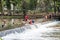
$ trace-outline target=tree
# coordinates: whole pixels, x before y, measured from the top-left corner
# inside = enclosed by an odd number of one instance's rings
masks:
[[[15,12],[15,6],[17,5],[17,1],[15,0],[11,0],[11,2],[13,5],[13,16]]]
[[[56,3],[58,14],[60,11],[60,0],[57,0]]]
[[[44,2],[45,6],[45,12],[48,13],[48,8],[50,5],[50,4],[49,0],[45,0]]]
[[[22,4],[21,3],[22,0],[19,0],[17,1],[17,0],[11,0],[11,4],[13,4],[13,14],[15,14],[15,10],[17,14],[17,10],[21,9],[22,7],[21,7]],[[16,10],[16,9],[18,9]]]
[[[30,0],[22,0],[22,7],[21,5],[24,16],[23,17],[25,20],[25,16],[28,14],[26,13],[29,9],[30,11],[30,4],[29,6],[30,1],[29,3]]]
[[[37,0],[34,0],[34,8],[36,9],[37,4]]]
[[[54,4],[54,12],[56,15],[56,1],[58,0],[53,0]]]
[[[38,0],[30,0],[30,10],[32,10],[36,9],[37,1]]]
[[[23,16],[25,20],[26,12],[26,4],[25,0],[21,1],[23,2],[22,5],[23,12],[24,16]]]
[[[6,4],[8,11],[9,15],[11,15],[11,4],[10,0],[6,0]]]
[[[3,12],[2,1],[3,0],[0,0],[0,11],[3,15],[4,13]]]

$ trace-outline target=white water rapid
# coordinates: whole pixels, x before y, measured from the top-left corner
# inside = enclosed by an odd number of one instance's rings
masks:
[[[11,32],[10,34],[7,33],[6,35],[1,37],[3,40],[59,40],[60,39],[60,36],[59,35],[60,35],[59,33],[60,33],[60,30],[58,29],[53,28],[54,27],[54,25],[57,25],[59,23],[59,21],[49,21],[49,22],[45,22],[45,23],[37,23],[37,24],[32,24],[32,25],[30,25],[29,24],[24,26],[24,27],[13,29],[11,31],[10,30],[7,30],[8,32],[10,31]],[[14,32],[11,32],[12,31],[14,30]],[[55,33],[58,33],[58,34],[55,34]],[[18,30],[16,31],[16,29]],[[0,33],[0,34],[2,34]]]

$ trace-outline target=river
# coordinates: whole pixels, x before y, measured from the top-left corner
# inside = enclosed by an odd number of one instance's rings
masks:
[[[53,27],[58,24],[59,22],[60,24],[60,21],[49,21],[47,22],[39,23],[30,25],[30,24],[24,26],[20,28],[17,28],[13,29],[0,32],[0,37],[4,40],[60,40],[60,29],[57,29]]]

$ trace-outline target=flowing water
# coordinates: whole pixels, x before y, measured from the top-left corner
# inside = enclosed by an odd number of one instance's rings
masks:
[[[30,24],[24,26],[20,28],[13,29],[5,31],[0,32],[0,37],[4,40],[60,40],[60,29],[53,28],[55,24],[56,26],[59,22],[60,23],[59,21],[48,21],[50,22],[39,23],[30,25]]]

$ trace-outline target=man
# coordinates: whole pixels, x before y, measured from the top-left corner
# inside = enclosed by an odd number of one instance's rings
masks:
[[[32,24],[32,21],[31,18],[29,24]]]
[[[29,18],[27,14],[25,17],[25,21],[27,21]]]
[[[6,23],[6,21],[3,21],[2,24],[2,28],[5,27]]]
[[[48,16],[46,14],[45,19],[48,19]]]

